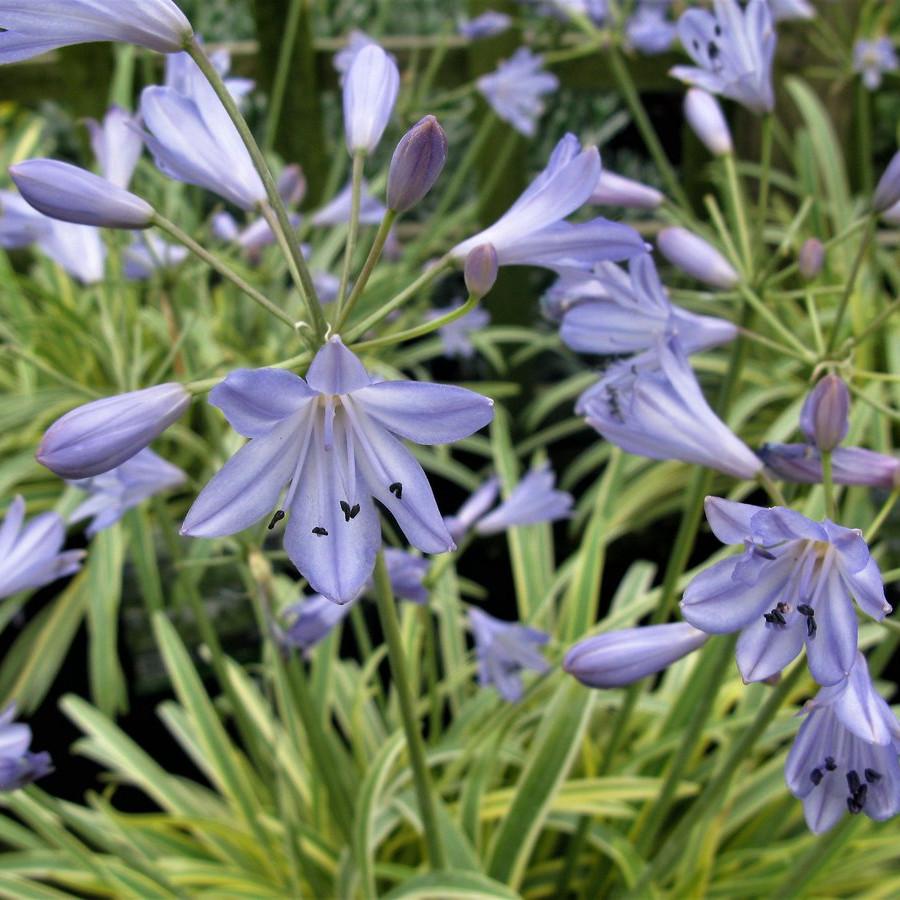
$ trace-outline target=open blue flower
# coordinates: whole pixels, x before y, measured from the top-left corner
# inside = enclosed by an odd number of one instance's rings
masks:
[[[250,439],[201,492],[184,521],[183,534],[213,538],[241,531],[281,506],[275,520],[289,515],[284,541],[289,556],[316,591],[339,603],[353,599],[371,574],[382,537],[373,497],[389,510],[412,545],[427,553],[447,552],[455,547],[442,519],[424,471],[399,438],[423,444],[445,444],[469,435],[492,421],[493,401],[460,387],[403,381],[376,382],[337,336],[332,338],[315,356],[305,380],[289,372],[275,369],[237,370],[211,392],[210,402],[222,410],[235,429]],[[279,505],[280,492],[289,483],[287,495]]]
[[[30,727],[24,724],[14,722],[16,707],[13,702],[0,715],[0,791],[14,791],[54,771],[49,754],[45,752],[35,753],[29,751],[32,735]]]
[[[511,527],[555,521],[570,517],[574,499],[571,494],[555,489],[555,474],[549,464],[545,464],[528,472],[514,488],[507,499],[491,512],[480,519],[474,529],[481,535],[497,534]]]
[[[832,685],[844,679],[853,667],[857,646],[857,622],[853,599],[863,611],[879,621],[890,611],[879,570],[860,532],[827,521],[815,522],[795,511],[779,507],[768,509],[708,496],[705,513],[715,535],[725,544],[744,544],[745,553],[718,562],[695,577],[686,590],[681,605],[684,618],[694,626],[710,634],[741,631],[736,650],[738,666],[745,681],[761,681],[781,671],[806,646],[810,672],[819,684]]]
[[[478,89],[497,115],[522,134],[532,138],[536,133],[537,121],[544,111],[543,95],[557,91],[559,84],[558,77],[543,70],[543,59],[526,47],[520,47],[511,58],[501,61],[496,70],[479,78],[477,84]]]

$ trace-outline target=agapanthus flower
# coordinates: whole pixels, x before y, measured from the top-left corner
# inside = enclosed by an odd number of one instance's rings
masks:
[[[547,0],[539,5],[548,14],[553,14],[559,17],[567,18],[573,13],[587,18],[596,25],[603,25],[609,17],[609,0]]]
[[[814,833],[820,834],[830,829],[848,812],[852,815],[863,813],[875,821],[887,820],[900,812],[900,724],[883,698],[878,695],[872,683],[864,656],[857,652],[851,671],[843,680],[832,686],[822,688],[806,708],[807,715],[796,737],[785,766],[785,778],[791,792],[802,800],[807,824]]]
[[[626,24],[625,34],[631,47],[644,54],[653,55],[664,53],[670,49],[675,40],[677,32],[675,24],[668,18],[670,3],[666,0],[639,0],[634,12]]]
[[[684,110],[686,120],[698,138],[713,155],[720,156],[731,153],[733,146],[730,129],[720,106],[714,96],[701,88],[692,87],[685,93]]]
[[[333,199],[314,213],[311,218],[311,223],[316,226],[334,226],[348,223],[351,217],[352,207],[352,184],[348,183]],[[362,225],[376,225],[380,223],[386,212],[386,208],[369,190],[367,181],[363,178],[361,186],[361,194],[359,220]]]
[[[488,10],[470,20],[461,21],[457,28],[459,34],[471,40],[477,40],[498,35],[507,30],[513,24],[510,15],[492,10]]]
[[[29,246],[48,233],[50,227],[48,219],[40,214],[17,193],[10,191],[0,191],[0,247],[7,249],[18,249]]]
[[[606,439],[627,452],[656,459],[677,460],[709,467],[740,479],[754,479],[762,468],[762,462],[716,415],[707,403],[682,348],[676,339],[659,340],[659,343],[639,357],[614,364],[596,384],[582,395],[575,410]]]
[[[704,645],[709,638],[707,634],[686,623],[656,624],[603,633],[585,639],[576,644],[567,652],[563,664],[564,670],[588,686],[605,689],[622,687],[659,672]]]
[[[716,248],[699,236],[682,227],[666,227],[657,234],[657,245],[661,253],[673,264],[689,275],[711,286],[724,290],[734,288],[740,282],[740,275],[729,262]]]
[[[775,21],[803,20],[808,20],[814,18],[816,14],[814,6],[807,0],[769,0],[769,4],[772,15]]]
[[[420,202],[434,186],[446,163],[448,148],[446,135],[435,117],[428,114],[407,131],[396,147],[390,164],[386,194],[388,207],[395,212],[406,212]]]
[[[897,151],[891,159],[876,185],[872,201],[873,210],[879,214],[887,212],[896,204],[900,203],[900,151]]]
[[[522,134],[532,138],[536,132],[537,122],[546,107],[541,97],[558,90],[559,78],[543,69],[543,59],[526,47],[520,47],[511,58],[501,61],[494,72],[481,76],[477,82],[478,89],[497,115]]]
[[[355,29],[350,33],[346,45],[336,53],[333,59],[334,68],[338,72],[340,84],[343,85],[346,75],[360,51],[368,46],[377,45],[377,41],[365,32]]]
[[[672,304],[660,279],[650,254],[643,254],[630,261],[628,273],[614,264],[604,264],[590,280],[596,284],[596,291],[585,291],[584,301],[571,303],[562,315],[560,337],[569,347],[578,352],[606,355],[618,355],[638,353],[652,348],[660,338],[675,336],[687,355],[733,340],[737,333],[736,327],[726,320],[695,314]]]
[[[34,753],[29,750],[33,733],[28,725],[15,722],[16,704],[11,702],[0,715],[0,791],[13,791],[25,786],[51,773],[53,769],[51,758],[47,752]]]
[[[343,107],[345,132],[347,147],[351,155],[358,152],[371,153],[377,146],[387,126],[398,95],[400,78],[396,62],[378,44],[371,44],[361,49],[354,59],[343,82]]]
[[[7,63],[26,59],[54,49],[75,44],[108,41],[130,43],[163,53],[174,53],[184,49],[193,37],[193,30],[188,20],[172,0],[142,0],[138,3],[123,4],[120,0],[0,0],[0,62]]]
[[[491,317],[487,310],[477,307],[464,315],[439,329],[438,334],[442,342],[444,356],[468,359],[475,355],[476,349],[470,339],[471,335],[480,331],[489,325]],[[458,309],[461,304],[457,301],[453,306],[429,312],[429,318],[434,319],[445,316],[454,309]]]
[[[861,75],[865,87],[871,91],[877,90],[881,85],[884,73],[896,71],[900,64],[891,39],[885,36],[870,40],[861,39],[856,42],[853,49],[853,70]]]
[[[834,684],[845,678],[853,666],[857,645],[857,621],[853,601],[869,616],[879,620],[892,610],[886,601],[880,572],[860,532],[836,524],[827,519],[817,523],[786,507],[764,508],[708,496],[705,513],[715,536],[724,543],[744,545],[745,553],[718,562],[694,578],[686,590],[681,604],[683,617],[694,626],[709,633],[741,632],[737,646],[737,663],[745,681],[761,681],[781,671],[805,646],[811,674],[822,685]]]
[[[700,9],[689,9],[680,17],[677,27],[681,43],[698,67],[676,66],[671,71],[671,75],[687,83],[735,100],[756,113],[771,112],[774,107],[774,95],[772,85],[772,69],[777,37],[767,0],[750,0],[743,10],[736,0],[714,0],[712,12]]]
[[[815,445],[820,451],[829,452],[835,449],[847,435],[849,426],[850,393],[846,384],[840,376],[832,373],[821,379],[808,394],[801,409],[800,426],[810,444]]]
[[[382,536],[373,497],[389,510],[412,545],[429,554],[454,549],[423,470],[398,437],[424,444],[450,443],[477,431],[493,419],[492,401],[460,387],[403,381],[377,383],[338,337],[332,337],[316,355],[305,379],[280,369],[236,370],[211,392],[209,401],[223,411],[232,426],[251,441],[235,454],[199,495],[185,519],[182,533],[200,537],[218,537],[241,531],[277,509],[273,523],[288,514],[284,543],[290,558],[316,591],[340,603],[351,600],[370,576]],[[290,488],[281,504],[278,497],[287,483]]]
[[[161,492],[182,485],[186,480],[186,475],[181,469],[164,460],[147,447],[114,469],[93,477],[70,481],[72,485],[86,492],[89,496],[71,513],[70,522],[77,522],[88,518],[92,519],[85,533],[90,537],[114,524],[130,509]]]
[[[176,268],[184,262],[190,254],[184,246],[168,242],[155,234],[149,232],[141,235],[135,235],[130,243],[122,252],[123,271],[127,279],[138,281],[149,279],[155,273]]]
[[[832,481],[837,484],[876,487],[891,490],[900,485],[900,459],[863,448],[855,447],[837,447],[832,453]],[[757,452],[767,468],[777,477],[785,481],[797,483],[818,484],[823,482],[821,454],[813,445],[796,443],[788,444],[768,443]]]
[[[658,190],[635,180],[619,175],[604,168],[601,172],[597,185],[587,203],[598,205],[618,206],[628,208],[649,210],[658,208],[665,200],[665,196]]]
[[[145,88],[141,96],[140,111],[147,133],[145,139],[159,169],[173,179],[205,188],[244,209],[251,210],[266,199],[265,189],[237,129],[210,85],[200,77],[189,77],[180,82],[185,93],[173,87],[153,86]],[[182,64],[188,68],[197,66],[186,56]]]
[[[481,484],[463,504],[455,515],[445,517],[444,521],[454,541],[460,541],[492,507],[496,501],[500,491],[500,483],[498,477],[491,477]]]
[[[571,494],[555,489],[555,473],[546,462],[540,467],[530,470],[511,491],[507,499],[495,509],[476,522],[475,531],[482,535],[498,534],[511,527],[556,521],[570,517],[574,499]]]
[[[0,599],[25,590],[33,590],[78,571],[84,556],[84,551],[62,551],[65,540],[65,528],[62,518],[55,512],[42,513],[25,524],[25,502],[22,496],[16,496],[9,507],[0,529]]]
[[[143,149],[143,139],[140,133],[139,120],[120,107],[114,105],[108,111],[101,122],[89,118],[86,123],[89,131],[92,149],[105,179],[123,189],[127,189],[130,183]]]
[[[595,262],[627,259],[646,251],[646,246],[639,234],[629,226],[602,218],[575,224],[563,220],[587,201],[596,187],[601,171],[599,154],[594,146],[583,150],[576,136],[567,134],[556,146],[546,167],[501,218],[490,227],[454,247],[450,254],[462,262],[471,251],[480,245],[490,243],[495,247],[500,265],[534,265],[552,268],[567,266],[589,269]]]
[[[491,616],[478,608],[469,607],[469,620],[475,643],[479,681],[482,686],[493,685],[506,701],[515,702],[521,699],[524,690],[521,677],[521,671],[528,669],[541,673],[548,671],[550,667],[537,648],[549,642],[549,636],[544,632],[516,623],[502,621]]]
[[[198,90],[203,91],[202,85],[206,83],[206,78],[188,54],[181,53],[168,56],[166,60],[164,85],[185,96],[194,97]],[[208,58],[222,79],[226,88],[239,105],[256,86],[252,79],[229,77],[231,66],[231,54],[226,48],[220,48],[208,54]]]
[[[86,285],[96,284],[104,280],[106,274],[105,270],[106,250],[100,230],[93,226],[75,224],[54,219],[46,218],[47,230],[38,236],[36,243],[38,249],[76,280]]]

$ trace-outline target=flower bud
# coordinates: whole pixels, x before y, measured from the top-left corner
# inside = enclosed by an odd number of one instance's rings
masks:
[[[399,72],[393,59],[376,43],[363,48],[355,57],[347,75],[343,90],[343,104],[347,147],[351,155],[361,151],[368,153],[375,149],[383,134],[395,104],[399,88]]]
[[[849,428],[849,414],[850,398],[849,391],[845,383],[838,375],[830,374],[819,381],[806,398],[800,416],[800,426],[809,441],[821,451],[829,452],[839,445],[846,436]]]
[[[798,255],[798,268],[802,277],[807,280],[811,280],[818,276],[822,269],[825,257],[825,249],[821,241],[816,238],[809,238],[803,244]]]
[[[387,189],[387,206],[395,212],[406,212],[424,198],[434,185],[443,170],[447,157],[448,145],[445,133],[434,116],[427,115],[407,132],[396,147],[390,166]]]
[[[863,448],[855,447],[837,447],[832,454],[832,477],[835,484],[873,487],[891,490],[900,485],[900,459]],[[793,443],[789,444],[765,444],[758,452],[766,467],[778,478],[787,482],[807,484],[819,484],[823,482],[823,476],[820,451],[808,444]]]
[[[470,251],[466,258],[464,269],[464,277],[467,290],[471,296],[482,297],[489,293],[497,280],[499,262],[496,250],[492,244],[486,243],[477,246]]]
[[[684,113],[689,125],[699,139],[714,156],[721,156],[732,152],[733,146],[729,126],[718,102],[711,94],[699,88],[690,88],[686,94],[684,104]]]
[[[711,286],[723,289],[734,288],[740,282],[740,276],[723,255],[709,243],[695,234],[681,227],[669,227],[662,230],[657,237],[657,246],[665,257],[673,264],[689,275]]]
[[[50,218],[82,225],[129,229],[142,229],[150,226],[155,210],[144,200],[104,179],[78,167],[63,162],[46,159],[26,160],[9,168],[10,175],[24,198],[31,206]]]
[[[587,202],[591,204],[618,206],[626,208],[643,209],[655,209],[661,205],[665,198],[661,192],[653,188],[605,169],[603,169],[592,194]]]
[[[605,633],[589,638],[573,646],[566,655],[563,664],[564,670],[591,688],[616,688],[625,686],[662,670],[703,645],[708,639],[708,635],[685,622],[680,622],[660,625],[646,626]]]
[[[900,150],[894,156],[883,174],[876,187],[873,198],[873,208],[876,213],[884,212],[900,202]]]
[[[81,406],[62,416],[45,433],[36,455],[39,462],[61,477],[71,479],[92,477],[112,469],[126,461],[146,447],[185,412],[192,397],[181,384],[168,383],[102,399]]]

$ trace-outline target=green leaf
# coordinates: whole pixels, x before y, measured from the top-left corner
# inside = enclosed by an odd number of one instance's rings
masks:
[[[383,896],[383,900],[491,900],[496,897],[500,900],[516,900],[521,896],[501,883],[485,876],[470,872],[439,871],[411,878]]]

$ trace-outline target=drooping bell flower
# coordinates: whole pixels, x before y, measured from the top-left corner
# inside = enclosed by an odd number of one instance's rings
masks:
[[[71,164],[51,159],[32,159],[15,164],[9,168],[9,173],[25,200],[41,213],[51,218],[75,224],[122,229],[143,229],[151,226],[155,210],[146,201],[105,179]]]
[[[505,622],[495,618],[475,607],[469,607],[469,620],[475,642],[479,682],[483,686],[493,685],[503,698],[509,702],[516,702],[521,699],[524,690],[521,675],[522,671],[528,669],[541,673],[549,670],[548,664],[537,648],[547,643],[550,637],[545,633],[518,623]]]
[[[161,492],[181,485],[188,479],[182,470],[162,459],[148,447],[115,468],[90,478],[70,481],[72,485],[86,492],[89,496],[71,513],[70,522],[77,522],[89,518],[93,519],[86,530],[88,537],[92,537],[101,531],[112,526],[130,509]]]
[[[803,802],[805,817],[810,830],[817,834],[827,832],[847,813],[854,815],[862,813],[876,821],[888,820],[900,812],[900,724],[888,705],[873,687],[864,655],[857,651],[851,671],[843,680],[832,686],[822,688],[806,706],[806,716],[786,761],[785,778],[790,791]]]
[[[839,526],[827,519],[817,523],[792,510],[779,507],[768,509],[708,496],[705,513],[715,536],[724,543],[745,546],[745,553],[722,560],[696,576],[688,586],[681,603],[683,617],[694,626],[711,634],[741,631],[735,654],[744,681],[761,681],[781,671],[805,646],[811,674],[820,685],[834,684],[845,678],[853,666],[857,645],[857,620],[853,601],[869,616],[879,620],[892,610],[886,600],[880,572],[860,532]]]
[[[709,92],[733,99],[755,113],[768,113],[774,109],[774,96],[772,84],[772,69],[777,37],[767,0],[749,0],[745,9],[735,0],[713,0],[713,10],[689,9],[680,17],[677,27],[682,45],[698,67],[676,66],[670,71],[672,76]]]
[[[623,687],[661,671],[705,644],[709,636],[686,622],[643,626],[598,634],[577,643],[567,652],[563,664],[564,670],[588,686],[605,689]]]
[[[143,149],[143,139],[140,132],[139,120],[118,106],[113,106],[108,111],[101,122],[88,118],[87,123],[93,151],[105,179],[122,189],[127,189],[130,183]]]
[[[69,479],[89,478],[111,470],[137,454],[184,414],[190,404],[191,396],[181,384],[168,383],[94,401],[76,408],[58,419],[46,432],[36,453],[38,461],[59,476]]]
[[[662,254],[673,264],[689,275],[711,286],[725,290],[736,287],[740,280],[739,274],[723,255],[714,247],[696,234],[682,227],[668,227],[661,230],[657,237],[657,245]]]
[[[874,487],[891,490],[900,485],[900,459],[863,448],[855,447],[837,447],[832,453],[832,481],[838,484]],[[779,479],[793,483],[819,484],[823,482],[823,472],[820,452],[815,447],[808,444],[781,444],[769,443],[760,448],[758,454],[767,468]]]
[[[370,44],[362,49],[354,58],[343,84],[343,101],[345,136],[348,150],[352,156],[358,152],[371,153],[377,146],[387,126],[398,95],[400,78],[396,63],[378,44]]]
[[[754,479],[762,468],[762,462],[716,415],[707,403],[683,350],[676,339],[661,340],[655,348],[634,359],[614,364],[599,381],[580,398],[575,410],[606,439],[627,452],[656,459],[682,461],[708,467],[740,479]]]
[[[49,774],[54,770],[49,753],[45,752],[34,753],[29,750],[32,739],[32,732],[28,725],[15,722],[16,704],[11,702],[0,715],[0,791],[9,792],[23,787]]]
[[[336,336],[316,354],[305,379],[281,369],[236,370],[210,393],[210,402],[223,411],[233,427],[251,440],[229,460],[198,496],[186,518],[181,532],[196,537],[219,537],[239,532],[276,510],[273,524],[288,514],[284,543],[290,558],[316,591],[337,602],[351,601],[371,574],[382,536],[373,497],[389,510],[411,544],[427,554],[453,550],[453,542],[443,522],[424,471],[399,438],[425,444],[447,443],[466,437],[492,420],[492,401],[460,387],[403,381],[378,383]]]
[[[535,265],[550,268],[565,266],[589,269],[595,262],[627,259],[646,251],[646,246],[640,235],[631,227],[602,218],[575,224],[562,220],[587,202],[596,187],[601,171],[599,154],[594,146],[583,150],[576,136],[568,134],[557,145],[546,167],[504,215],[490,227],[454,247],[451,253],[456,260],[464,261],[470,252],[481,244],[491,243],[497,252],[499,265]]]
[[[82,550],[62,551],[65,540],[65,526],[60,516],[54,512],[43,513],[25,524],[25,500],[19,495],[14,498],[0,527],[0,599],[25,590],[34,590],[79,570],[85,554]]]
[[[870,40],[861,39],[856,42],[853,49],[853,70],[862,76],[863,83],[869,91],[875,91],[880,87],[885,73],[895,71],[900,64],[891,39],[885,36]]]
[[[548,463],[529,471],[514,488],[507,499],[494,510],[481,518],[474,526],[479,535],[489,535],[503,532],[512,527],[556,521],[570,517],[574,499],[571,494],[555,489],[555,475]]]
[[[193,38],[193,30],[189,21],[172,0],[142,0],[138,3],[124,3],[119,0],[0,0],[0,63],[16,62],[62,47],[76,44],[107,41],[129,43],[162,53],[176,53],[184,49]]]
[[[520,47],[511,58],[501,61],[494,72],[481,76],[477,82],[477,88],[499,118],[508,123],[523,135],[533,138],[537,129],[537,122],[546,107],[542,97],[557,90],[559,85],[559,78],[543,69],[543,59],[526,47]]]

